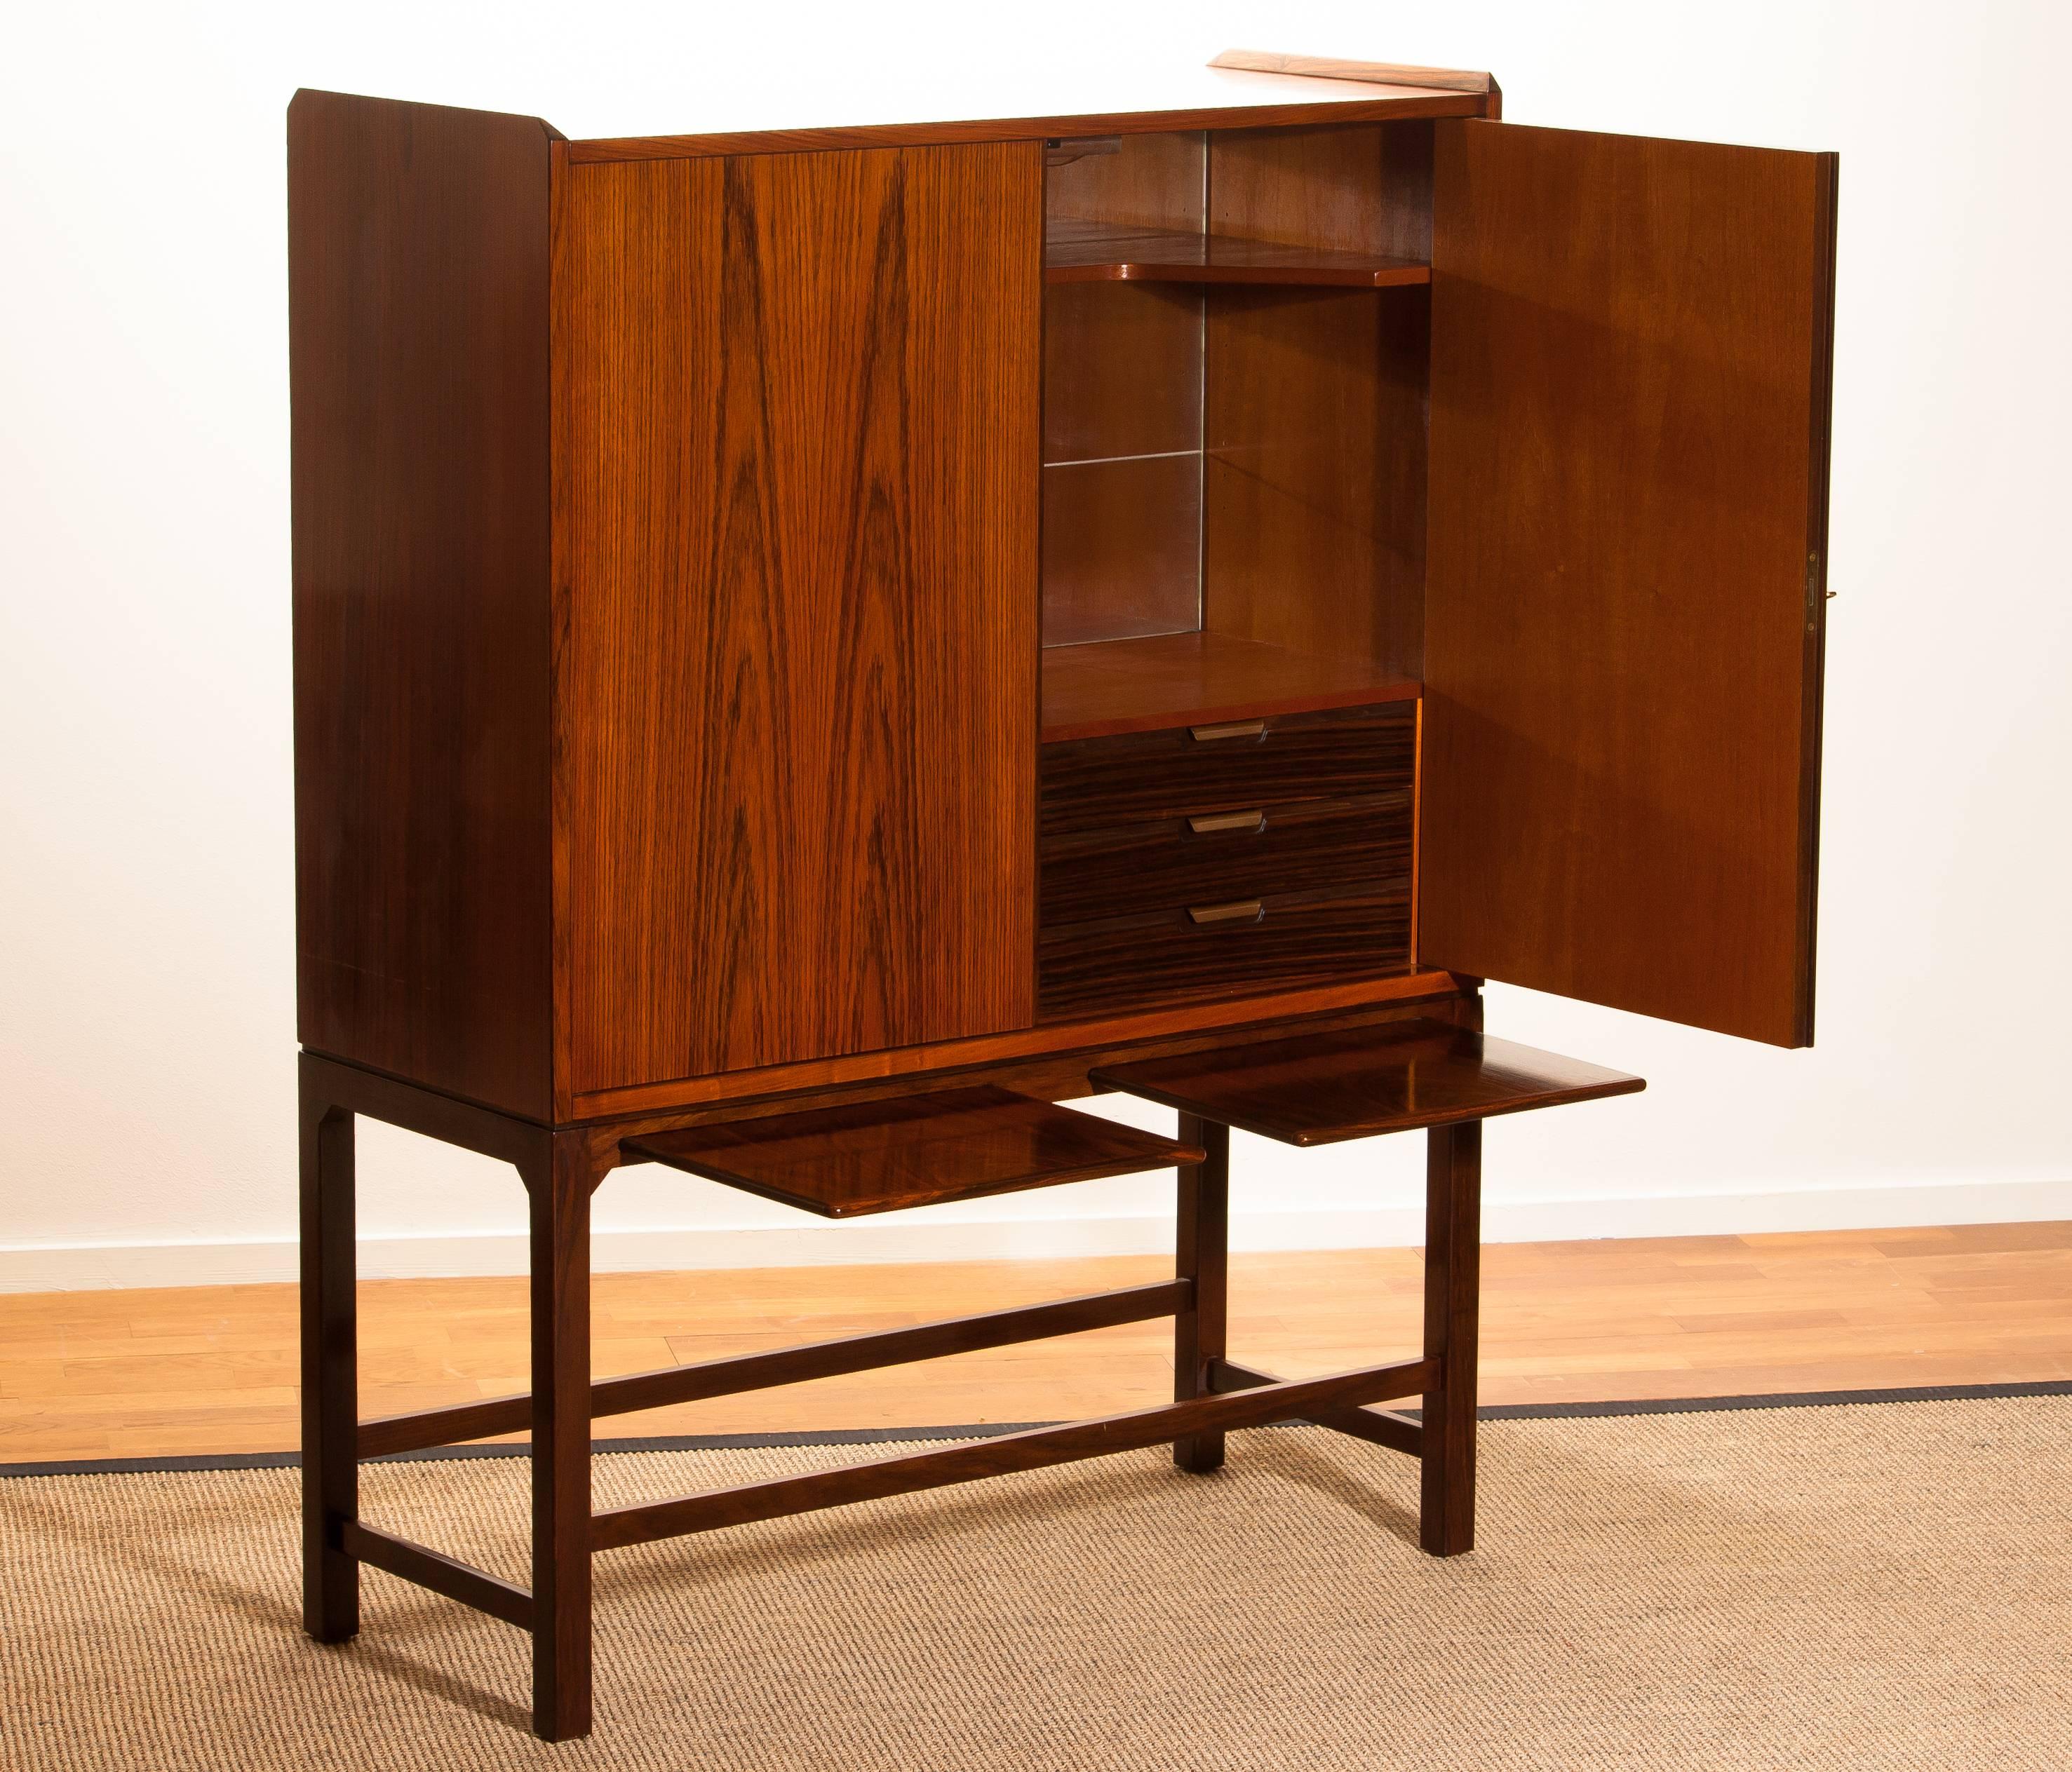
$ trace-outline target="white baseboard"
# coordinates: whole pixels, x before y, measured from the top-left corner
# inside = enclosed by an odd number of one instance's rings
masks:
[[[1490,1242],[1730,1234],[2072,1219],[2072,1180],[1904,1185],[1701,1195],[1605,1196],[1486,1203],[1484,1232]],[[1085,1257],[1158,1253],[1170,1248],[1171,1219],[1161,1215],[961,1221],[935,1216],[752,1228],[600,1232],[593,1237],[594,1270],[619,1272]],[[296,1246],[290,1239],[240,1241],[0,1247],[0,1293],[293,1282],[296,1276]],[[1422,1241],[1421,1211],[1407,1206],[1233,1214],[1232,1247],[1252,1251],[1406,1246]],[[369,1238],[360,1243],[359,1271],[366,1278],[514,1274],[524,1271],[527,1245],[522,1234]]]

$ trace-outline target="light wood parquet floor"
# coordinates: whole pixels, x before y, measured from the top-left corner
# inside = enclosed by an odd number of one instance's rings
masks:
[[[2072,1378],[2072,1222],[1807,1234],[1491,1245],[1485,1253],[1482,1397],[1487,1402],[1581,1401]],[[286,1450],[298,1442],[295,1290],[289,1286],[0,1295],[0,1462]],[[1122,1258],[598,1275],[594,1282],[594,1367],[602,1375],[689,1362],[1161,1278],[1170,1261]],[[615,1436],[1041,1421],[1145,1406],[1170,1397],[1170,1325],[1156,1322],[610,1419],[598,1432]],[[1414,1249],[1235,1256],[1231,1345],[1233,1356],[1293,1377],[1412,1355],[1418,1335],[1420,1257]],[[361,1288],[363,1413],[392,1413],[525,1388],[528,1323],[522,1280],[476,1278],[365,1282]]]

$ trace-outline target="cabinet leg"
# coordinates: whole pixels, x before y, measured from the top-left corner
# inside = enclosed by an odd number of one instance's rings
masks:
[[[534,1728],[542,1739],[562,1741],[588,1735],[591,1728],[592,1679],[589,1210],[594,1172],[582,1134],[543,1136],[540,1156],[522,1169],[529,1191],[532,1405]]]
[[[1450,1557],[1471,1550],[1474,1544],[1482,1124],[1473,1122],[1429,1129],[1427,1136],[1427,1239],[1424,1282],[1424,1356],[1437,1366],[1437,1385],[1424,1398],[1420,1544],[1430,1554]]]
[[[1176,1274],[1193,1282],[1192,1302],[1175,1319],[1175,1401],[1185,1401],[1207,1393],[1210,1364],[1227,1352],[1228,1127],[1182,1113],[1178,1130],[1181,1142],[1201,1145],[1207,1155],[1205,1162],[1179,1171]],[[1181,1469],[1201,1475],[1214,1471],[1225,1462],[1225,1435],[1219,1432],[1188,1436],[1174,1442],[1174,1460]]]
[[[357,1516],[357,1432],[355,1212],[355,1118],[352,1113],[318,1098],[306,1080],[299,1085],[300,1347],[304,1626],[310,1636],[326,1643],[347,1641],[360,1630],[358,1565],[342,1548],[344,1524]]]

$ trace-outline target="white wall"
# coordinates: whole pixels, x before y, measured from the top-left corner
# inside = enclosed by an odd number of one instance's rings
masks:
[[[1646,1096],[1490,1126],[1492,1234],[1564,1236],[2072,1216],[2072,1142],[2065,1126],[2072,626],[2067,546],[2071,166],[2058,87],[2072,51],[2072,14],[2058,5],[1301,3],[796,6],[353,4],[42,6],[14,14],[0,55],[0,1289],[287,1277],[293,1227],[292,972],[282,107],[298,84],[540,112],[574,133],[1029,110],[1059,85],[1111,84],[1233,44],[1495,68],[1513,121],[1841,150],[1843,159],[1819,1048],[1789,1055],[1512,991],[1491,991],[1494,1028],[1649,1076]],[[1101,1183],[863,1225],[823,1228],[698,1183],[635,1170],[599,1196],[601,1263],[635,1266],[1154,1248],[1164,1242],[1164,1179]],[[518,1261],[519,1195],[505,1171],[375,1127],[362,1141],[367,1272],[506,1270]],[[1287,1247],[1415,1240],[1414,1140],[1301,1155],[1247,1141],[1238,1155],[1239,1239]]]

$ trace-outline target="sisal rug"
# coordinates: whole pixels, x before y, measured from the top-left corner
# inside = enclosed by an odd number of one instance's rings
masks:
[[[1304,1426],[1235,1435],[1227,1470],[1208,1479],[1180,1475],[1159,1450],[604,1555],[598,1560],[598,1732],[590,1741],[551,1749],[526,1734],[527,1640],[516,1630],[370,1571],[360,1641],[327,1650],[298,1633],[296,1473],[282,1468],[39,1476],[0,1481],[0,1764],[10,1768],[607,1768],[951,1772],[1275,1772],[1275,1769],[1986,1769],[2072,1768],[2072,1397],[2045,1396],[1486,1423],[1478,1552],[1441,1563],[1414,1549],[1415,1465],[1388,1452]],[[384,1462],[365,1471],[369,1520],[522,1578],[526,1465],[514,1458]],[[853,1446],[613,1454],[596,1461],[600,1505],[853,1458]]]

